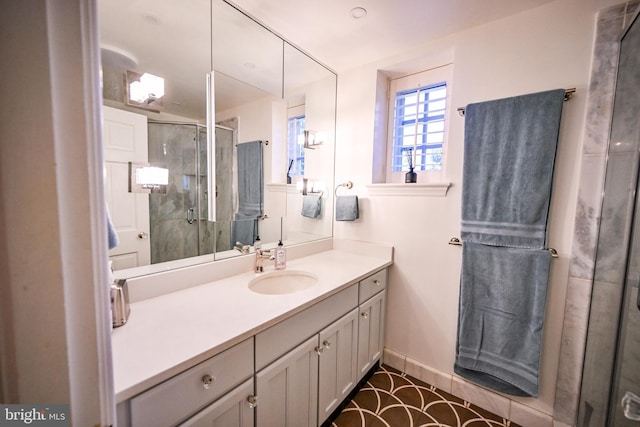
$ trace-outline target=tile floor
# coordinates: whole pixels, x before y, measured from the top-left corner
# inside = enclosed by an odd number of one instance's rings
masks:
[[[404,374],[383,364],[378,369],[361,388],[354,397],[335,418],[323,425],[334,427],[461,427],[521,427],[516,424],[497,416],[452,395]]]

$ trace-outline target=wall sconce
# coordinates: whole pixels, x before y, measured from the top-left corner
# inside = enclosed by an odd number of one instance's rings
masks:
[[[318,193],[323,193],[326,187],[325,183],[322,181],[316,181],[305,178],[303,178],[297,182],[296,186],[297,190],[301,192],[304,195]]]
[[[164,79],[149,73],[142,74],[127,70],[126,75],[126,88],[127,92],[126,104],[132,106],[146,109],[154,111],[158,111],[164,108],[164,104],[162,99],[165,93],[164,88]]]
[[[308,149],[315,149],[315,147],[322,144],[326,138],[326,133],[322,132],[318,132],[304,129],[303,134],[298,135],[298,144],[303,146],[303,148]]]
[[[166,194],[166,190],[168,183],[168,169],[163,167],[129,162],[129,192],[140,193],[157,193]]]

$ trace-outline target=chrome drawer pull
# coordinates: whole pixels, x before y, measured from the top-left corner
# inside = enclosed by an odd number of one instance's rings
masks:
[[[214,382],[215,380],[211,375],[207,374],[202,377],[203,388],[204,387],[205,389],[209,389]]]
[[[381,281],[376,279],[372,282],[376,285],[379,286],[381,285]]]

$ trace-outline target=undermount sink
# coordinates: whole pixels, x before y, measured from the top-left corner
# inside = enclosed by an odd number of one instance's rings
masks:
[[[278,295],[292,293],[306,289],[316,284],[318,280],[316,275],[304,271],[292,270],[279,270],[261,274],[249,282],[249,289],[257,293],[273,295]]]

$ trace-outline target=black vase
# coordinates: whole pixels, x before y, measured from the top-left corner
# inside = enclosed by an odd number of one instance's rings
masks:
[[[413,167],[410,167],[410,168],[409,172],[406,173],[405,178],[405,183],[416,183],[417,181],[417,173],[415,172]]]

